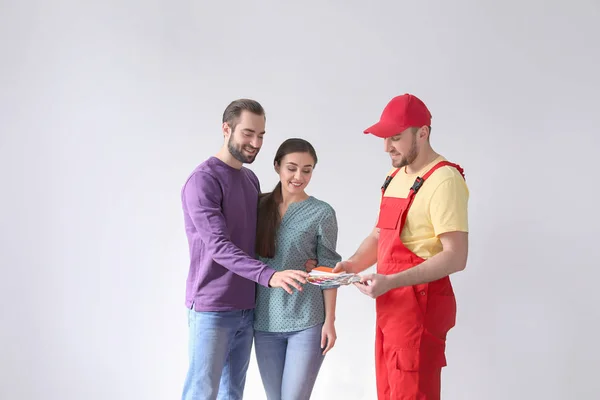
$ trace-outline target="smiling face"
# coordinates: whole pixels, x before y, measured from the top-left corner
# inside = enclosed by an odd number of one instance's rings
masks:
[[[309,152],[295,152],[286,155],[282,158],[280,163],[275,163],[275,171],[279,174],[282,191],[284,191],[291,195],[297,195],[303,193],[311,179],[313,170],[316,162]]]
[[[229,151],[233,157],[242,163],[252,163],[255,159],[262,146],[263,141],[263,137],[265,133],[265,120],[264,116],[255,114],[246,110],[244,110],[241,114],[237,123],[232,131],[228,124],[224,122],[224,128],[225,134],[229,136],[227,144]]]
[[[419,154],[419,146],[417,142],[417,130],[413,128],[409,128],[397,135],[389,138],[384,138],[384,149],[390,156],[393,167],[398,168],[404,167],[413,163]]]

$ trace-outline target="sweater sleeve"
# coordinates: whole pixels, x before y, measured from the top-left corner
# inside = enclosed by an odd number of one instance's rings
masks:
[[[212,259],[225,268],[243,277],[267,287],[271,277],[276,272],[265,264],[251,257],[233,243],[229,236],[226,224],[226,220],[221,210],[222,192],[218,181],[208,173],[197,171],[186,184],[183,191],[183,200],[188,213],[199,235]]]

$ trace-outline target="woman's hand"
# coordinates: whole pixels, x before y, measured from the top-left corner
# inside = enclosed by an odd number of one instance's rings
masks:
[[[312,270],[313,269],[317,267],[317,260],[313,259],[309,260],[305,263],[305,268],[306,272],[310,273]]]
[[[337,338],[336,333],[334,322],[326,319],[322,329],[321,348],[324,348],[323,355],[324,355],[330,350],[334,347]]]

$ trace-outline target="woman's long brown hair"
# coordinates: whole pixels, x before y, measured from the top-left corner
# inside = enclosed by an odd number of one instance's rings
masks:
[[[278,182],[272,192],[261,194],[259,198],[257,228],[256,251],[259,256],[267,258],[271,258],[275,256],[276,247],[275,244],[276,235],[281,221],[281,217],[279,213],[279,205],[282,200],[282,191],[281,182]],[[314,160],[313,169],[317,162],[317,156],[314,148],[309,142],[303,139],[295,138],[285,140],[276,152],[273,165],[280,166],[282,159],[287,155],[293,153],[309,153]]]

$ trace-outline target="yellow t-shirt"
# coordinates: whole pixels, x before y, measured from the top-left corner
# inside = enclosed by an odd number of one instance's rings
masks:
[[[455,231],[468,232],[468,219],[467,210],[469,195],[469,191],[465,181],[456,168],[449,166],[443,166],[435,171],[423,184],[416,195],[407,216],[405,225],[401,233],[401,240],[406,247],[418,256],[425,259],[429,258],[442,251],[441,241],[438,236],[443,233]],[[437,163],[446,160],[443,156],[440,156],[416,174],[407,174],[405,168],[401,169],[392,180],[384,194],[385,197],[391,197],[406,198],[417,177],[422,176]],[[387,175],[390,175],[396,168],[392,168]]]

